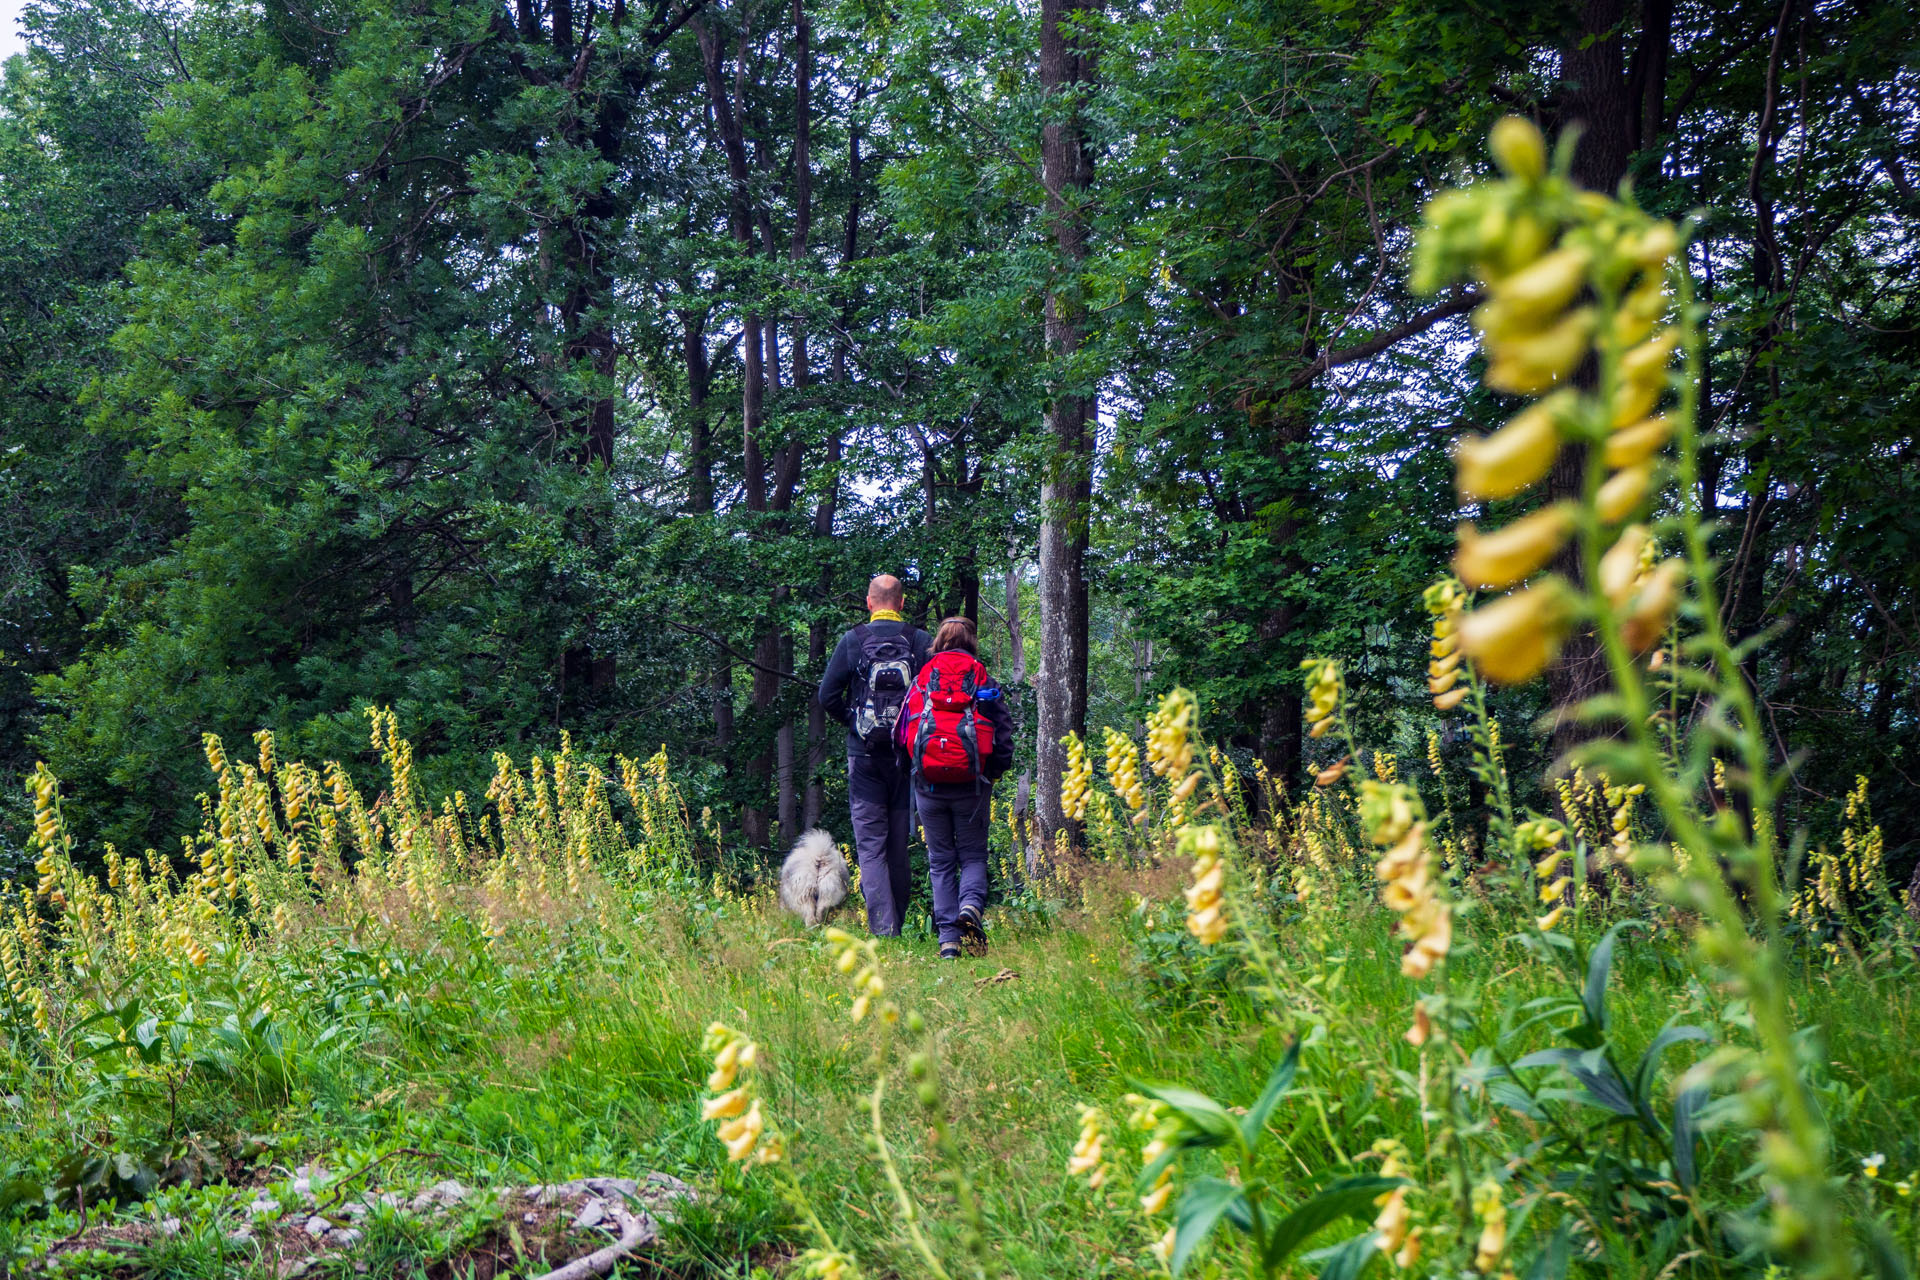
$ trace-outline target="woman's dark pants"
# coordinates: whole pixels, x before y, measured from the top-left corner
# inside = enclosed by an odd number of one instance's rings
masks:
[[[916,786],[914,794],[929,857],[934,919],[940,943],[956,943],[960,940],[959,913],[964,905],[984,914],[989,886],[988,842],[991,811],[989,787],[983,785],[954,798],[936,796]]]

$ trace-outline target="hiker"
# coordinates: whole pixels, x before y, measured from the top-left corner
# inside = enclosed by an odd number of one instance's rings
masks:
[[[1012,765],[1015,733],[1005,698],[978,658],[975,622],[965,617],[944,619],[934,637],[931,657],[918,675],[899,730],[911,767],[915,800],[928,853],[935,923],[942,960],[986,953],[983,919],[989,887],[988,858],[992,784]]]
[[[896,741],[895,728],[915,677],[930,655],[931,640],[925,631],[908,626],[901,613],[905,592],[901,580],[883,573],[871,579],[866,599],[870,619],[842,636],[826,667],[816,698],[826,714],[846,726],[851,820],[869,931],[876,936],[898,936],[911,890],[908,848],[913,812],[910,780],[904,751]]]

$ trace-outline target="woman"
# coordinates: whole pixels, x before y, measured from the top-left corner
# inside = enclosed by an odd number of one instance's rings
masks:
[[[915,800],[928,852],[935,923],[943,960],[987,951],[983,919],[989,885],[988,852],[991,786],[1011,765],[1014,751],[1012,720],[998,686],[978,660],[975,624],[965,617],[943,620],[933,638],[931,659],[920,669],[897,730],[910,758]]]

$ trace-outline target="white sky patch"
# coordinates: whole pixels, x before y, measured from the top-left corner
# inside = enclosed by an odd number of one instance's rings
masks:
[[[0,61],[25,50],[26,42],[19,25],[23,0],[0,0]]]

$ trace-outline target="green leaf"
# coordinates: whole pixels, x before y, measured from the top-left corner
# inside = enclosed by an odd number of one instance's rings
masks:
[[[1618,923],[1608,930],[1591,954],[1582,999],[1589,1023],[1603,1032],[1607,1027],[1606,991],[1617,938],[1621,931],[1629,927],[1644,927],[1644,921],[1626,920]]]
[[[1241,1122],[1242,1141],[1249,1151],[1255,1150],[1264,1131],[1270,1114],[1283,1096],[1289,1091],[1296,1077],[1301,1047],[1297,1038],[1273,1069],[1260,1096]]]
[[[1705,1029],[1691,1025],[1675,1026],[1670,1023],[1661,1030],[1643,1054],[1635,1072],[1635,1096],[1643,1100],[1648,1098],[1662,1055],[1672,1045],[1686,1041],[1711,1042],[1712,1036]]]
[[[1682,1090],[1675,1101],[1672,1118],[1671,1146],[1673,1166],[1676,1180],[1684,1190],[1692,1191],[1696,1180],[1695,1148],[1698,1136],[1697,1115],[1708,1099],[1710,1091],[1703,1085]]]
[[[1244,1198],[1240,1188],[1219,1178],[1207,1177],[1193,1181],[1186,1189],[1177,1204],[1175,1245],[1169,1264],[1174,1275],[1178,1276],[1194,1252],[1212,1233],[1222,1215]]]
[[[1140,1092],[1164,1102],[1188,1122],[1188,1130],[1175,1145],[1186,1148],[1198,1148],[1222,1146],[1239,1138],[1239,1130],[1234,1117],[1210,1097],[1182,1086],[1140,1083],[1138,1087]]]
[[[1337,1245],[1306,1255],[1307,1260],[1324,1263],[1318,1273],[1319,1280],[1355,1280],[1364,1272],[1379,1253],[1379,1233],[1370,1230]]]
[[[1566,1275],[1571,1255],[1571,1234],[1569,1224],[1563,1221],[1549,1238],[1526,1272],[1526,1280],[1561,1280]]]
[[[1370,1220],[1377,1197],[1399,1186],[1409,1185],[1406,1179],[1373,1175],[1364,1175],[1339,1180],[1316,1193],[1281,1219],[1269,1235],[1264,1261],[1269,1270],[1277,1268],[1312,1236],[1334,1221],[1348,1215]]]

